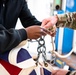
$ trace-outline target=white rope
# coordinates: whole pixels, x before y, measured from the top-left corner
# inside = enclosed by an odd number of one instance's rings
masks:
[[[66,58],[70,56],[74,50],[73,48],[68,54],[64,55],[62,55],[55,51],[53,51],[56,56],[60,58]]]
[[[76,47],[73,48],[68,54],[64,55],[59,54],[59,53],[54,50],[54,46],[53,37],[51,37],[53,50],[52,51],[57,57],[62,58],[66,58],[70,56],[75,49],[76,51]]]

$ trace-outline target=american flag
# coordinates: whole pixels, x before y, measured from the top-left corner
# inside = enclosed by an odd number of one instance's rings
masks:
[[[37,66],[35,64],[35,62],[32,58],[28,51],[26,49],[18,47],[17,47],[12,50],[4,54],[0,55],[0,75],[27,75],[27,70],[28,68],[30,71],[30,72],[28,75],[41,75],[41,73],[38,73],[37,69],[33,68],[33,67]],[[51,72],[44,68],[43,69],[44,75],[51,75]],[[30,68],[32,69],[30,70],[29,67]]]

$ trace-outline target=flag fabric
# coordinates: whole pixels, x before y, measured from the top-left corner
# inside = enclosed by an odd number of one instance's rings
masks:
[[[27,71],[26,72],[27,68],[29,68],[35,66],[36,66],[35,63],[35,62],[27,50],[21,47],[17,47],[8,52],[4,54],[0,55],[0,75],[26,75]],[[31,72],[27,75],[39,75],[36,69],[32,68],[30,71]],[[44,75],[51,75],[51,72],[47,70],[44,68],[43,67],[44,73]]]
[[[1,59],[0,60],[0,75],[24,75],[24,73],[21,74],[22,69],[11,64]],[[42,75],[36,70],[32,70],[32,72],[28,75]],[[44,68],[43,67],[44,73],[44,75],[51,75],[51,72],[47,70]],[[25,74],[26,75],[26,71]]]
[[[9,63],[1,59],[0,60],[0,75],[18,75],[21,70],[21,69],[13,65],[12,65]]]
[[[19,46],[15,48],[8,52],[4,54],[0,55],[0,58],[10,63],[11,64],[12,64],[20,68],[27,68],[35,65],[35,62],[32,58],[28,51],[21,46],[20,48]],[[30,61],[31,63],[32,64],[29,63]]]

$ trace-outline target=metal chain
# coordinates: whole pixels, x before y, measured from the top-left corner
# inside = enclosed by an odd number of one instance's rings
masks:
[[[40,55],[42,52],[43,61],[45,66],[47,66],[46,60],[47,62],[46,55],[46,50],[44,37],[43,35],[40,39],[39,37],[39,40],[37,40],[39,45],[37,49],[38,55],[36,61],[36,65],[38,65]]]

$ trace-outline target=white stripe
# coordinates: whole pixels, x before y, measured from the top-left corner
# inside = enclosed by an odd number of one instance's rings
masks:
[[[35,60],[34,62],[33,58],[28,59],[19,63],[17,63],[17,55],[19,51],[22,47],[19,47],[19,46],[15,48],[10,51],[8,58],[10,63],[20,68],[26,68],[30,67],[35,66]]]
[[[73,42],[73,48],[76,47],[76,30],[74,30]],[[74,48],[74,53],[76,53],[76,50]]]
[[[20,67],[21,68],[28,68],[36,65],[34,60],[31,58],[29,59],[24,61],[16,64],[16,66]]]
[[[0,75],[10,75],[8,71],[0,64]]]
[[[26,69],[22,69],[20,73],[17,75],[28,75],[33,71],[36,66],[34,66]]]
[[[21,48],[25,48],[24,45],[26,44],[27,40],[23,41],[16,47],[12,49],[9,53],[8,57],[9,63],[13,64],[14,65],[15,65],[17,61],[16,58],[17,60],[17,55],[19,51]]]
[[[58,43],[58,53],[61,54],[62,54],[62,48],[63,40],[64,28],[61,28],[60,26],[59,30]]]
[[[40,71],[40,67],[42,67],[38,65],[35,69],[36,75],[40,75],[41,74]]]
[[[22,48],[18,46],[14,48],[9,52],[8,59],[11,64],[16,65],[17,59],[17,55],[19,51],[19,50]]]

